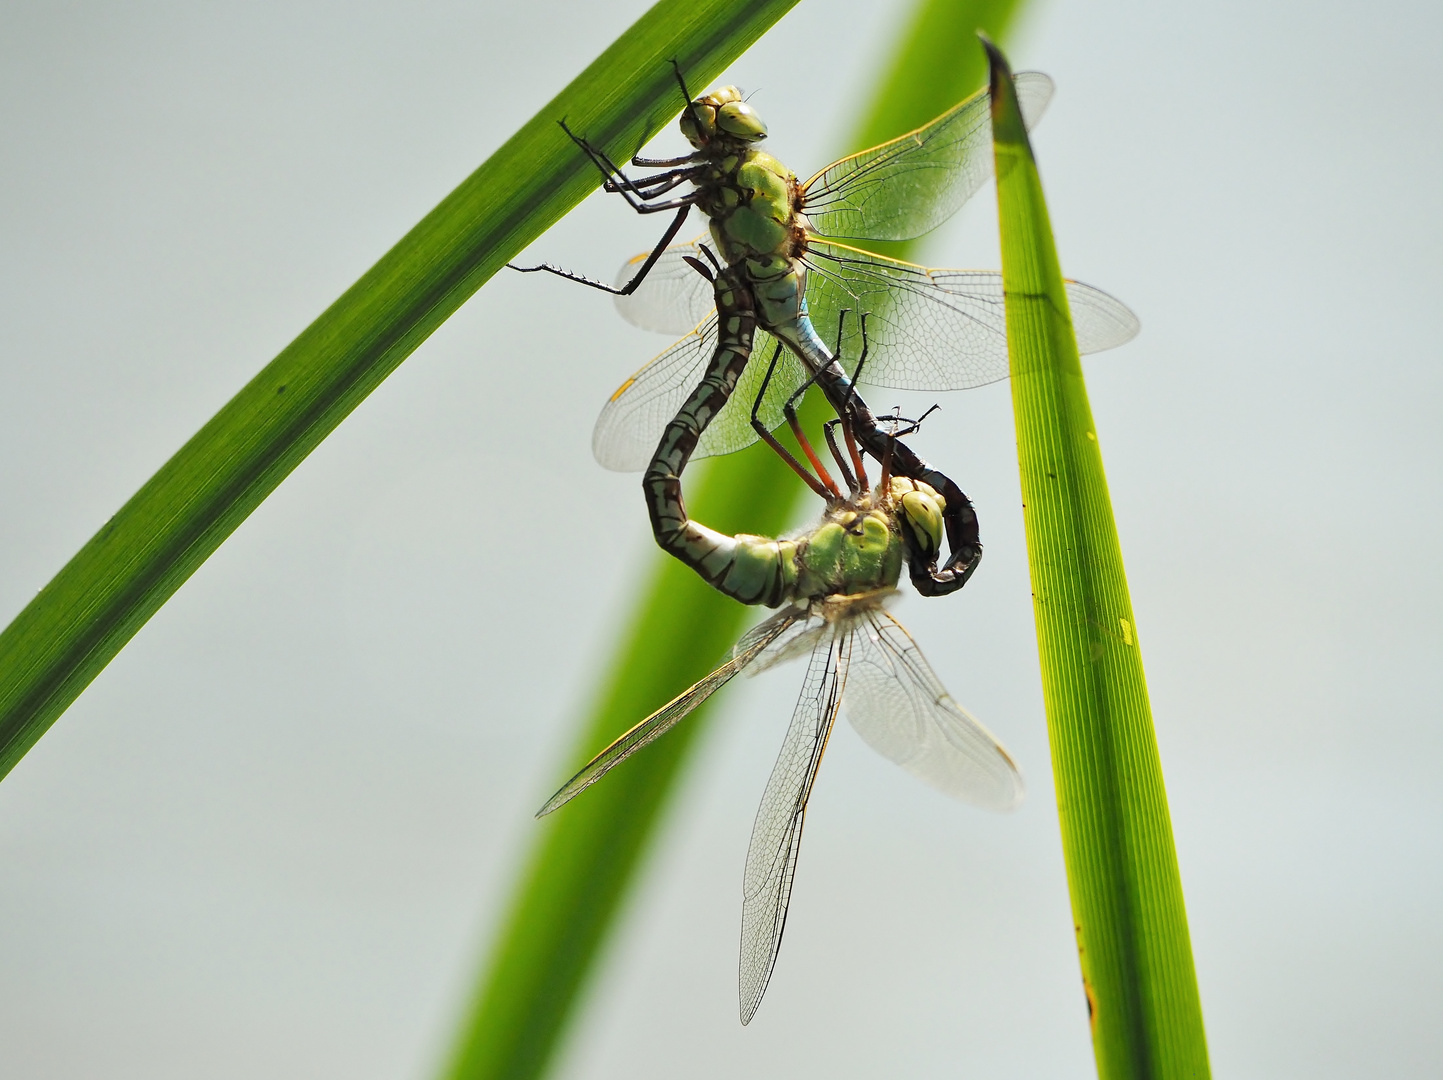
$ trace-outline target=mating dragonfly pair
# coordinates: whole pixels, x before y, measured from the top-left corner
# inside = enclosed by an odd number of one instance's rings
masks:
[[[828,739],[840,710],[873,748],[937,788],[981,808],[1009,809],[1022,798],[1022,778],[1006,749],[949,696],[906,631],[886,610],[905,563],[917,591],[935,597],[960,589],[977,566],[982,550],[973,506],[958,486],[901,441],[917,424],[873,415],[857,391],[857,380],[900,389],[967,389],[1008,376],[1004,292],[997,272],[929,269],[877,255],[841,241],[906,240],[928,233],[954,214],[991,173],[990,99],[984,90],[907,135],[835,162],[804,183],[759,147],[766,126],[734,86],[693,99],[677,69],[684,105],[680,126],[694,152],[679,158],[630,162],[660,172],[633,180],[583,137],[571,136],[605,176],[604,187],[644,214],[675,213],[657,248],[628,262],[614,286],[549,264],[533,267],[613,293],[623,316],[642,327],[686,335],[624,382],[605,405],[592,436],[595,456],[608,469],[644,471],[644,492],[657,542],[717,588],[742,602],[781,608],[742,638],[726,663],[605,748],[549,800],[537,816],[551,813],[685,717],[734,676],[810,653],[805,683],[755,821],[744,877],[739,1009],[744,1025],[754,1016],[775,965],[795,870],[805,811]],[[787,540],[718,533],[687,517],[680,478],[691,457],[729,453],[760,439],[766,441],[827,504],[819,527]],[[1079,347],[1084,354],[1124,344],[1139,330],[1131,310],[1099,289],[1069,281],[1068,298]],[[796,404],[811,385],[819,387],[838,417],[823,428],[844,492],[813,448],[797,419]],[[1014,83],[1028,128],[1039,118],[1053,90],[1046,75],[1021,72]],[[709,218],[709,237],[672,244],[693,207]],[[811,470],[772,434],[786,422]],[[836,328],[835,349],[824,343],[813,322]],[[870,490],[865,456],[880,464],[880,482]]]

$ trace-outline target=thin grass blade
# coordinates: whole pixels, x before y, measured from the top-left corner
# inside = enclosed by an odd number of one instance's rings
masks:
[[[1005,60],[989,42],[994,140],[1012,392],[1043,689],[1073,916],[1099,1074],[1105,1080],[1201,1080],[1210,1072],[1180,878],[1133,612],[1095,429],[1042,189]]]
[[[160,606],[332,429],[499,268],[599,185],[598,174],[557,125],[563,117],[619,159],[630,155],[680,110],[671,64],[674,57],[693,81],[704,84],[718,73],[789,9],[797,0],[661,0],[426,217],[248,384],[131,498],[0,634],[0,778],[10,769]]]

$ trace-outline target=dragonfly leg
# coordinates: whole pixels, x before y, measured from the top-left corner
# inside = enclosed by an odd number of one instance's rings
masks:
[[[697,113],[693,98],[687,86],[680,64],[676,59],[672,58],[670,62],[677,82],[683,97],[684,103],[683,107],[690,117],[695,131],[700,132],[704,129],[700,118]]]
[[[523,267],[508,263],[508,268],[525,273],[544,271],[587,286],[615,295],[630,295],[642,282],[680,230],[691,210],[691,203],[686,203],[679,208],[676,216],[659,242],[649,255],[635,275],[623,286],[617,287],[569,270],[547,263],[531,267]]]
[[[830,492],[836,501],[842,501],[841,492],[814,450],[806,436],[797,415],[797,403],[817,379],[814,373],[795,391],[789,396],[783,406],[783,412],[789,427],[802,450],[810,462],[823,486]],[[769,366],[767,378],[756,401],[760,402],[773,369]],[[781,342],[778,342],[778,349],[773,359],[780,355]]]
[[[844,478],[850,495],[854,497],[863,490],[837,443],[835,433],[837,426],[846,424],[842,418],[838,417],[823,424],[823,435],[833,458]]]
[[[690,154],[681,157],[664,159],[649,159],[635,156],[629,160],[633,166],[641,168],[668,168],[682,166],[695,160],[695,154]]]
[[[588,158],[603,176],[603,188],[609,192],[622,194],[632,209],[640,213],[655,212],[655,208],[648,205],[651,201],[683,180],[690,179],[699,170],[694,161],[692,168],[677,168],[658,175],[638,180],[631,179],[618,167],[602,149],[593,145],[586,139],[573,133],[562,119],[559,124],[570,139]],[[671,183],[657,191],[644,190],[677,178],[676,183]]]
[[[835,485],[830,489],[810,473],[775,437],[759,417],[761,404],[765,397],[783,348],[782,343],[778,341],[751,410],[751,425],[759,436],[803,481],[811,490],[830,505],[840,497],[839,493],[834,497]],[[810,447],[803,443],[805,449],[815,463],[815,455],[811,453]]]
[[[847,410],[843,408],[838,415],[841,422],[847,447],[857,476],[857,482],[860,490],[865,490],[869,485],[861,454],[857,444],[854,428]],[[862,341],[862,348],[849,391],[849,400],[856,396],[855,387],[868,355],[867,318],[869,313],[863,312],[860,321],[860,330]],[[841,356],[844,331],[844,326],[847,309],[843,309],[839,316],[836,355]]]
[[[626,180],[624,184],[612,179],[605,181],[602,186],[607,193],[623,193],[629,190],[644,200],[654,199],[693,178],[693,170],[675,170],[682,175],[663,174],[636,181]]]
[[[950,553],[947,563],[939,569],[934,559],[915,552],[909,553],[909,576],[919,592],[927,596],[946,595],[961,588],[975,571],[982,554],[978,523],[973,504],[957,484],[926,461],[891,431],[885,430],[882,421],[872,413],[838,362],[834,359],[815,368],[817,381],[840,415],[844,416],[864,449],[883,465],[882,486],[886,486],[893,474],[926,483],[943,496],[946,506],[943,517]],[[866,358],[865,351],[856,371],[859,376]]]

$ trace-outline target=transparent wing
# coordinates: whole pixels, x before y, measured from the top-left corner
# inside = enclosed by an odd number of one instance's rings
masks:
[[[538,818],[554,811],[600,779],[627,758],[665,733],[692,712],[752,661],[770,644],[785,633],[801,613],[795,609],[789,609],[772,616],[748,632],[734,648],[732,657],[675,699],[625,733],[598,754],[556,792],[536,814]]]
[[[906,240],[925,234],[951,217],[993,172],[989,94],[984,89],[915,131],[833,163],[805,183],[803,208],[815,232],[823,236],[857,239]],[[1024,121],[1029,130],[1038,121],[1055,88],[1050,78],[1038,72],[1022,72],[1013,77]]]
[[[595,459],[606,468],[616,471],[639,471],[645,468],[653,456],[663,431],[699,382],[717,343],[717,322],[714,315],[652,360],[621,384],[604,406],[593,430],[592,446]]]
[[[703,233],[692,241],[668,247],[633,294],[614,297],[617,310],[628,321],[641,328],[669,334],[684,334],[698,325],[713,311],[713,285],[684,260],[689,257],[705,261],[700,245],[708,235]],[[614,284],[620,288],[629,281],[651,253],[642,252],[626,262],[619,270]]]
[[[828,620],[816,614],[808,614],[806,618],[798,618],[788,633],[780,636],[769,644],[755,659],[746,671],[747,677],[753,677],[774,667],[812,653],[823,640],[834,633],[834,627]]]
[[[593,431],[592,448],[596,460],[611,471],[639,471],[647,468],[665,428],[700,382],[717,344],[717,320],[715,314],[631,376],[613,393],[599,416]],[[731,398],[703,432],[693,458],[730,454],[758,440],[750,421],[752,404],[759,390],[776,343],[771,335],[758,329],[754,339],[752,361],[748,363]],[[783,421],[782,406],[787,396],[804,382],[803,367],[792,353],[784,350],[758,416],[772,429]]]
[[[861,620],[853,634],[853,654],[842,706],[849,720],[871,747],[942,792],[979,807],[997,810],[1011,809],[1024,797],[1023,780],[1012,758],[991,733],[950,697],[905,629],[888,612],[876,611]]]
[[[850,635],[831,635],[817,645],[812,654],[804,684],[779,757],[770,776],[754,825],[745,866],[739,988],[741,1021],[745,1025],[753,1017],[772,975],[783,932],[800,843],[806,807],[835,718],[846,678]]]
[[[867,313],[868,354],[861,381],[901,389],[938,390],[968,389],[1007,378],[1008,368],[1004,295],[1000,272],[925,268],[837,244],[814,242],[809,248],[807,302],[813,324],[819,329],[838,326],[838,314],[845,308],[854,314],[846,320],[840,354],[853,369],[861,348],[859,313]],[[1066,287],[1080,351],[1090,353],[1119,346],[1138,334],[1139,321],[1122,302],[1086,284],[1068,280]]]
[[[1004,294],[999,272],[925,268],[841,245],[815,241],[810,247],[807,303],[814,324],[833,348],[841,310],[849,310],[838,352],[852,371],[861,348],[859,313],[867,312],[869,352],[861,382],[902,389],[940,390],[967,389],[1005,379],[1008,374]],[[714,314],[624,382],[604,407],[593,432],[593,452],[602,466],[618,471],[640,471],[649,463],[664,429],[696,386],[717,345],[717,326]],[[731,398],[703,433],[694,458],[732,453],[757,441],[749,416],[777,342],[769,333],[756,331],[752,356]],[[1123,302],[1083,282],[1067,281],[1066,286],[1078,347],[1084,355],[1116,347],[1136,337],[1141,324]],[[788,350],[783,350],[758,416],[770,430],[782,423],[782,403],[807,378],[801,362]]]

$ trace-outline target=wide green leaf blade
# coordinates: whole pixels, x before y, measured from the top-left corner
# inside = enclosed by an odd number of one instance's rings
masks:
[[[459,1035],[457,1047],[444,1075],[453,1080],[519,1080],[542,1075],[573,1016],[589,974],[634,881],[678,775],[710,717],[714,701],[702,706],[683,724],[541,824]],[[733,644],[752,615],[748,609],[713,591],[680,562],[652,553],[653,570],[617,646],[608,675],[580,722],[574,754],[557,768],[558,783],[639,720],[705,675]],[[901,41],[875,105],[850,149],[860,149],[914,128],[948,108],[981,84],[987,72],[973,35],[978,26],[1003,34],[1019,0],[924,0]],[[691,467],[687,475],[689,512],[715,529],[776,535],[794,521],[809,493],[767,448],[760,446]],[[894,244],[887,249],[905,254],[910,245]],[[822,412],[803,409],[814,420]]]
[[[0,634],[0,777],[4,776],[156,610],[316,445],[487,279],[598,185],[598,173],[558,127],[561,118],[621,159],[631,154],[679,111],[680,101],[670,62],[675,59],[696,83],[708,82],[790,8],[797,0],[661,0],[445,199],[251,381],[135,494]]]
[[[996,170],[1013,403],[1043,689],[1070,895],[1099,1075],[1106,1080],[1200,1080],[1210,1072],[1178,866],[1134,618],[1101,457],[1042,189],[1004,57],[989,44]]]

